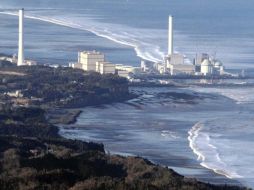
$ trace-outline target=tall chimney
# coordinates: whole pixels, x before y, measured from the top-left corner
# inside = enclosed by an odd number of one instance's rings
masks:
[[[168,35],[168,55],[172,55],[173,53],[173,18],[170,14],[169,18],[169,22]]]
[[[24,65],[24,36],[23,31],[24,27],[23,23],[24,25],[24,9],[20,9],[22,10],[19,10],[19,44],[18,57],[18,61],[17,65],[20,66]]]

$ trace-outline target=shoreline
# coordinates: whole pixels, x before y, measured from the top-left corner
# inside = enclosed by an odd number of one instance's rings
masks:
[[[79,106],[95,106],[119,102],[125,102],[138,96],[130,91],[127,81],[117,77],[115,82],[106,77],[114,77],[114,76],[88,75],[84,75],[78,71],[61,68],[58,70],[67,72],[69,78],[68,83],[62,83],[63,79],[59,76],[58,82],[50,79],[55,77],[55,72],[52,72],[52,69],[47,67],[22,67],[14,69],[27,71],[29,77],[37,79],[33,81],[32,87],[38,87],[38,83],[43,86],[46,93],[49,84],[55,89],[60,90],[54,94],[61,94],[67,90],[72,90],[65,95],[66,99],[61,99],[57,96],[52,100],[46,98],[53,98],[51,93],[44,94],[44,100],[42,103],[32,104],[25,106],[4,107],[0,116],[5,119],[0,121],[3,138],[8,138],[13,137],[15,143],[20,140],[22,146],[16,147],[18,160],[23,157],[30,163],[34,161],[25,155],[29,155],[33,152],[41,152],[40,158],[34,157],[36,161],[34,165],[29,165],[30,169],[40,167],[40,160],[42,156],[44,160],[52,159],[56,160],[67,159],[65,167],[60,164],[55,169],[61,169],[67,167],[72,167],[72,158],[80,160],[87,159],[87,152],[77,152],[70,147],[63,148],[55,142],[59,138],[66,142],[72,142],[91,145],[92,152],[97,150],[92,147],[97,146],[103,147],[102,153],[105,158],[103,162],[108,168],[112,159],[120,159],[120,166],[117,160],[115,168],[120,168],[123,173],[121,175],[116,171],[110,175],[106,169],[104,175],[111,177],[112,174],[115,178],[123,180],[121,176],[138,175],[138,178],[131,182],[149,185],[151,179],[155,180],[158,187],[170,187],[173,185],[168,181],[173,180],[173,183],[178,183],[183,188],[187,186],[209,187],[212,189],[218,189],[221,187],[200,182],[195,179],[186,178],[170,169],[158,164],[153,164],[145,158],[137,157],[127,157],[113,156],[105,153],[104,145],[97,143],[89,143],[85,141],[71,140],[63,137],[59,135],[59,128],[51,123],[65,123],[69,124],[75,122],[82,112],[82,110],[73,108]],[[78,74],[83,77],[87,77],[96,81],[96,78],[99,78],[101,83],[94,88],[83,86],[83,89],[91,89],[83,94],[78,93],[80,88],[76,84],[71,82],[74,74]],[[26,85],[29,78],[10,76],[15,78],[14,90],[21,83]],[[23,146],[27,138],[35,140],[31,145],[31,149],[24,149]],[[111,93],[100,93],[105,87],[103,84],[108,81],[111,81],[107,87]],[[43,88],[30,88],[31,92],[36,95]],[[182,94],[172,92],[172,94],[165,94],[161,97],[168,96],[177,97]],[[48,139],[53,140],[52,145],[52,150],[48,151]],[[36,73],[44,71],[43,79],[36,77]],[[191,94],[183,97],[189,100],[197,98]],[[32,95],[25,90],[27,86],[23,86],[24,96]],[[8,151],[13,145],[4,147],[3,152]],[[98,152],[94,152],[93,158],[99,156],[99,162],[101,158]],[[72,101],[67,100],[68,96],[73,91]],[[234,186],[234,189],[244,189],[244,186]],[[132,171],[133,167],[140,167],[140,162],[142,162],[140,169]],[[36,147],[36,141],[40,141],[40,148]],[[92,172],[97,169],[95,160],[95,168],[91,168]],[[18,154],[23,151],[27,151],[31,153]],[[87,92],[91,92],[90,96],[84,96]],[[71,89],[66,84],[73,85]],[[86,78],[82,78],[82,81],[87,81]],[[41,167],[47,168],[49,166],[45,165]],[[89,84],[95,84],[92,80]],[[96,90],[100,86],[102,90]],[[22,164],[22,168],[27,166]],[[125,168],[130,168],[126,172]],[[53,115],[49,114],[52,110]],[[79,158],[80,154],[84,156]],[[88,179],[83,177],[82,180]],[[14,96],[12,100],[16,100]],[[70,156],[69,152],[73,153]],[[66,157],[61,157],[62,154]],[[133,162],[138,160],[138,163]],[[76,173],[74,168],[73,173]]]
[[[193,178],[187,178],[167,167],[153,163],[147,159],[136,156],[131,156],[125,157],[117,155],[112,155],[105,153],[105,149],[103,144],[68,139],[63,137],[56,133],[57,129],[54,125],[50,125],[43,117],[43,110],[38,108],[16,108],[16,110],[9,110],[10,113],[1,112],[2,116],[9,117],[15,116],[18,113],[22,113],[21,115],[29,113],[35,113],[31,116],[22,118],[22,122],[26,121],[23,128],[18,131],[13,128],[20,128],[19,124],[14,122],[9,124],[0,123],[1,128],[0,140],[2,143],[0,158],[1,171],[0,182],[3,189],[15,190],[17,186],[24,187],[28,184],[38,188],[47,186],[49,190],[58,189],[67,190],[71,188],[84,187],[84,189],[143,189],[159,190],[178,189],[190,189],[201,190],[205,189],[216,190],[248,190],[244,187],[239,185],[217,185],[201,182]],[[34,126],[34,121],[38,121],[37,126]],[[48,129],[40,126],[45,124]],[[10,169],[13,173],[7,173]],[[41,113],[38,116],[37,112]]]
[[[226,176],[221,173],[215,171],[211,168],[204,167],[201,163],[197,161],[198,165],[203,168],[204,168],[204,171],[210,171],[208,172],[212,174],[211,177],[215,178],[214,179],[210,181],[208,177],[207,180],[198,179],[201,180],[203,182],[205,182],[215,184],[222,184],[224,183],[217,183],[217,181],[227,181],[227,184],[234,184],[243,185],[241,181],[241,180],[231,178],[228,176]],[[154,161],[148,157],[142,156],[139,154],[131,154],[133,153],[126,151],[127,152],[122,151],[124,152],[117,152],[112,154],[115,154],[124,156],[135,155],[133,156],[138,155],[144,158],[149,160],[153,163],[161,165],[162,164],[164,165],[163,163],[155,161]],[[176,167],[174,166],[174,162],[172,165],[165,165],[165,166],[170,168],[172,167]],[[186,167],[183,165],[182,169],[188,169],[188,167]],[[111,150],[106,148],[105,150],[111,152]],[[103,139],[102,141],[99,140],[98,142],[104,143]],[[180,168],[180,169],[181,171],[181,166],[177,165],[179,166],[175,166]],[[220,178],[214,177],[216,176],[221,176]],[[96,142],[98,141],[90,140]],[[73,126],[74,128],[75,130],[75,126]],[[192,154],[195,155],[195,153]],[[216,182],[214,183],[214,180]],[[79,127],[78,125],[77,128]],[[195,158],[196,160],[196,155]],[[109,105],[111,105],[110,103]],[[92,105],[91,107],[93,107]],[[118,107],[117,105],[116,107]],[[192,125],[191,127],[193,127]]]
[[[214,176],[218,176],[220,178],[215,177],[214,179],[210,178],[201,179],[201,178],[194,177],[194,178],[203,183],[207,183],[217,185],[236,185],[241,187],[245,187],[244,186],[240,181],[236,179],[230,178],[220,173],[216,172],[213,169],[203,166],[201,162],[199,165],[205,170],[208,172],[207,175],[210,175],[210,177]],[[141,156],[140,158],[147,160],[153,164],[156,165],[162,166],[168,168],[170,171],[172,168],[176,168],[174,169],[173,169],[177,174],[181,175],[183,174],[179,174],[179,171],[174,170],[177,168],[179,168],[185,170],[190,168],[184,166],[184,163],[182,167],[176,166],[175,167],[173,162],[169,167],[169,165],[165,165],[162,163],[154,161],[151,159]],[[121,156],[125,158],[132,157],[139,157],[138,155],[126,152],[113,152],[106,148],[104,142],[100,142],[104,145],[104,149],[107,154],[110,153],[110,155]],[[75,123],[77,119],[83,111],[82,111],[75,117],[75,121],[74,123],[64,124],[63,128],[70,125],[75,125]],[[69,139],[60,134],[60,129],[58,126],[58,134],[62,137],[66,139]],[[91,142],[89,141],[83,140],[81,141],[87,142]],[[99,142],[90,141],[92,142],[97,143]],[[191,179],[192,177],[186,177]],[[212,175],[208,174],[209,173],[212,173],[210,174]],[[194,154],[196,153],[194,152],[193,152]],[[193,174],[189,175],[191,176]],[[111,104],[106,104],[109,105]]]
[[[176,166],[174,166],[173,162],[170,166],[162,164],[162,163],[155,161],[152,160],[152,159],[141,156],[134,154],[126,152],[113,152],[106,148],[104,142],[100,142],[101,143],[103,144],[104,148],[105,151],[107,155],[120,156],[124,158],[138,157],[144,160],[146,160],[153,164],[154,165],[164,167],[175,172],[179,175],[184,176],[184,178],[196,180],[199,182],[207,184],[209,184],[221,186],[225,185],[228,186],[234,186],[245,187],[239,180],[226,177],[226,176],[216,172],[213,170],[203,166],[202,167],[202,164],[199,165],[209,172],[205,175],[210,175],[210,177],[215,176],[214,180],[213,178],[204,178],[204,179],[196,177],[189,177],[193,175],[192,174],[189,176],[184,175],[177,171],[177,168],[182,168],[179,170],[188,170],[189,168],[184,166],[184,163],[182,167]],[[86,140],[82,140],[80,141],[87,142],[92,142],[96,144],[99,143],[92,140],[93,141]],[[59,133],[60,130],[58,126],[58,133],[61,137],[65,139],[70,139],[63,136]],[[216,177],[217,175],[219,178]],[[211,175],[209,174],[210,172],[211,174]]]
[[[195,140],[198,136],[199,131],[202,130],[203,125],[199,122],[197,122],[190,130],[188,133],[189,135],[188,137],[189,145],[192,150],[194,154],[198,156],[197,160],[201,161],[200,165],[212,171],[217,174],[224,176],[229,179],[235,180],[239,181],[238,180],[234,178],[242,178],[242,176],[240,176],[236,173],[231,174],[228,172],[224,170],[218,168],[214,168],[210,166],[205,163],[206,158],[195,146]]]
[[[84,106],[79,108],[75,107],[65,108],[66,107],[61,108],[49,109],[46,111],[47,119],[49,123],[58,125],[59,124],[69,125],[74,124],[76,123],[77,119],[83,111],[81,110],[89,106],[93,106],[110,105],[116,103],[123,103],[127,101],[131,100],[138,97],[138,95],[130,93],[129,97],[127,97],[121,100],[113,101],[106,103],[100,104],[96,104]]]

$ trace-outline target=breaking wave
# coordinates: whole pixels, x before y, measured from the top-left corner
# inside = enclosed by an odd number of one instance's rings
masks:
[[[149,29],[149,33],[147,29],[139,29],[121,25],[119,24],[100,23],[100,22],[93,19],[88,14],[86,18],[82,17],[82,19],[74,17],[73,18],[69,17],[65,18],[54,15],[49,17],[50,16],[39,16],[34,14],[27,11],[25,17],[30,19],[37,20],[49,23],[76,29],[88,31],[100,37],[102,37],[117,43],[134,48],[135,52],[136,52],[137,56],[145,60],[153,62],[158,62],[162,61],[165,54],[162,50],[160,46],[154,44],[154,39],[159,38],[164,31],[162,30]],[[4,14],[8,15],[17,16],[17,12],[9,11],[1,11],[0,14]]]
[[[216,173],[223,175],[231,179],[238,178],[242,178],[242,176],[240,175],[232,169],[224,162],[222,160],[217,150],[217,147],[213,145],[210,141],[210,137],[209,134],[202,131],[204,124],[200,122],[196,124],[195,124],[189,132],[188,141],[189,139],[189,146],[198,157],[198,161],[201,161],[201,166],[212,170]]]

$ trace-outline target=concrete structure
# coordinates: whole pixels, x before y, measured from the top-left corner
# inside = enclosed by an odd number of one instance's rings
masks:
[[[69,68],[70,67],[77,69],[82,69],[82,67],[81,63],[74,62],[70,62],[69,64]]]
[[[33,60],[26,60],[24,61],[25,65],[32,66],[37,65],[37,62]]]
[[[169,22],[168,35],[168,56],[172,55],[174,53],[173,46],[173,18],[170,14],[169,18]]]
[[[158,65],[158,72],[162,74],[168,72],[170,72],[171,75],[184,74],[191,74],[195,73],[195,65],[185,64],[185,59],[183,55],[179,53],[174,53],[174,44],[173,25],[173,17],[171,16],[169,16],[168,38],[168,39],[168,53],[165,58],[164,63],[164,68],[160,65]]]
[[[164,74],[166,71],[166,69],[165,64],[157,63],[156,66],[157,66],[157,70],[160,74]]]
[[[220,66],[219,72],[221,76],[222,75],[225,74],[224,70],[224,66]]]
[[[116,71],[118,75],[118,76],[126,78],[130,78],[130,73],[128,71],[122,70],[118,70]]]
[[[128,66],[126,65],[120,64],[116,64],[116,68],[119,72],[119,70],[123,71],[127,71],[129,73],[135,74],[139,74],[141,72],[141,68],[139,67]]]
[[[170,64],[169,67],[171,76],[172,75],[180,75],[178,74],[183,75],[183,74],[186,75],[194,75],[195,73],[195,67],[194,65],[186,64]]]
[[[69,61],[68,66],[72,68],[77,68],[82,69],[81,65],[82,67],[82,65],[76,62],[70,62]]]
[[[18,56],[18,60],[17,65],[20,66],[25,65],[24,58],[24,32],[23,34],[24,26],[24,9],[20,9],[22,10],[19,10],[19,45]]]
[[[115,74],[116,70],[116,69],[115,65],[109,62],[96,62],[96,72],[98,72],[102,74]]]
[[[201,64],[205,59],[209,59],[209,55],[205,53],[200,53],[202,54],[197,54],[195,60],[195,65],[201,65]]]
[[[210,60],[209,59],[205,59],[201,64],[201,74],[206,76],[207,75],[212,75],[213,73],[213,66]]]
[[[214,67],[217,69],[221,69],[219,68],[223,65],[222,64],[221,62],[217,60],[216,62],[215,60]]]
[[[147,72],[149,69],[145,61],[143,60],[142,59],[141,63],[140,67],[141,65],[141,71],[143,72]]]
[[[184,56],[180,54],[173,54],[168,56],[167,55],[166,60],[167,68],[169,68],[172,63],[174,65],[179,64],[184,64]]]
[[[83,51],[78,53],[78,64],[75,66],[78,68],[80,68],[86,71],[96,71],[96,63],[99,62],[103,62],[105,61],[105,57],[102,53],[94,51]]]

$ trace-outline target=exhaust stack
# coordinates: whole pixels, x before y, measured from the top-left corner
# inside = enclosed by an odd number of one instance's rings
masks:
[[[24,60],[24,32],[23,34],[24,30],[24,9],[20,9],[22,10],[19,10],[19,44],[18,57],[18,61],[17,65],[20,66],[25,65]]]
[[[171,54],[172,56],[174,52],[173,51],[173,18],[170,14],[169,19],[169,26],[168,30],[169,28],[168,33],[168,53],[169,57]]]

